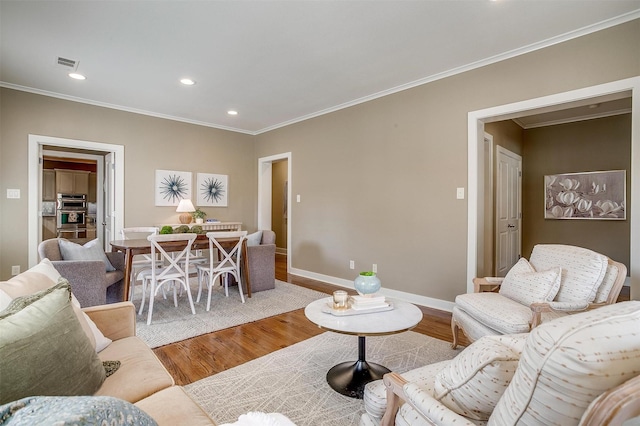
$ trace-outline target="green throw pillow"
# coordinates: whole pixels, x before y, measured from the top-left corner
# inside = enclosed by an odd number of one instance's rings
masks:
[[[0,315],[0,405],[28,396],[43,395],[61,396],[92,395],[97,391],[105,379],[105,370],[92,345],[77,318],[72,307],[70,286],[65,280],[48,289],[25,297],[17,297]]]

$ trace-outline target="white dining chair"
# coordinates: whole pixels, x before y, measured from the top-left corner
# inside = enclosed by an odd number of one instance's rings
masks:
[[[135,285],[138,280],[140,272],[147,269],[150,269],[152,265],[152,260],[150,254],[142,254],[133,259],[130,275],[130,288],[128,300],[133,300],[135,292]],[[121,229],[121,237],[123,240],[138,239],[146,238],[150,235],[157,235],[159,232],[159,228],[155,227],[129,227]]]
[[[159,290],[169,283],[173,286],[174,304],[177,308],[177,292],[178,284],[187,294],[192,314],[196,315],[189,283],[189,264],[191,248],[197,236],[196,234],[164,234],[162,235],[151,235],[147,237],[151,244],[151,253],[152,265],[150,269],[141,272],[142,282],[142,299],[139,314],[143,312],[147,290],[149,286],[149,302],[147,324],[151,324],[154,300]],[[184,243],[184,247],[180,244],[181,251],[177,251],[174,247],[170,247],[172,243]],[[159,267],[158,262],[163,262],[165,266]]]
[[[245,303],[240,270],[241,255],[243,243],[246,238],[247,231],[232,231],[230,232],[209,232],[206,234],[209,240],[209,264],[198,264],[198,283],[199,287],[198,294],[196,301],[200,301],[204,280],[208,278],[206,281],[208,289],[208,297],[206,310],[209,311],[211,303],[213,285],[219,277],[224,286],[226,298],[228,294],[229,276],[233,276],[237,283],[242,303]]]

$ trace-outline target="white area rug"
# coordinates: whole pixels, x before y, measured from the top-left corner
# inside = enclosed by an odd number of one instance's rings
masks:
[[[327,296],[326,294],[277,280],[275,289],[253,293],[251,298],[244,297],[246,303],[242,304],[237,287],[233,286],[229,288],[229,297],[225,297],[223,287],[217,285],[212,296],[211,309],[208,313],[206,309],[207,292],[204,288],[200,303],[195,303],[198,289],[197,280],[191,279],[191,285],[196,315],[191,313],[186,292],[178,297],[178,307],[174,307],[173,292],[168,292],[165,300],[160,292],[155,298],[151,325],[146,325],[148,310],[148,295],[143,313],[137,316],[136,334],[153,348],[207,333],[258,320],[302,308],[313,301]],[[141,299],[141,286],[139,284],[133,301],[138,311]]]
[[[241,414],[251,411],[278,412],[287,416],[298,426],[316,426],[320,425],[341,426],[357,425],[364,410],[362,400],[346,397],[332,390],[326,382],[326,373],[333,365],[346,361],[357,360],[358,337],[329,332],[317,336],[241,365],[193,383],[184,387],[187,392],[218,424],[236,421]],[[407,332],[396,335],[366,338],[366,360],[381,364],[394,371],[401,373],[414,368],[435,362],[453,358],[462,349],[452,350],[449,343],[414,332]]]

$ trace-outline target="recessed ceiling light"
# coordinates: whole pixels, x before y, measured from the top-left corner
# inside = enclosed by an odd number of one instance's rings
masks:
[[[84,80],[87,78],[83,75],[78,73],[69,73],[68,76],[74,79],[79,80]]]
[[[234,110],[231,110],[227,111],[228,115],[234,115],[232,116],[238,115],[238,112]]]
[[[181,83],[185,85],[194,85],[195,83],[196,82],[191,79],[187,78],[184,78],[180,80]]]

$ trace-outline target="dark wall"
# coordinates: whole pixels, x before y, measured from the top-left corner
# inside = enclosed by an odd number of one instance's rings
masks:
[[[630,212],[627,210],[627,220],[564,220],[544,219],[544,203],[545,199],[544,176],[547,175],[593,171],[627,170],[627,206],[631,205],[630,193],[631,143],[631,113],[616,116],[534,129],[525,130],[523,149],[523,255],[528,258],[534,245],[540,243],[561,243],[585,247],[604,254],[617,261],[629,266],[630,254]]]

